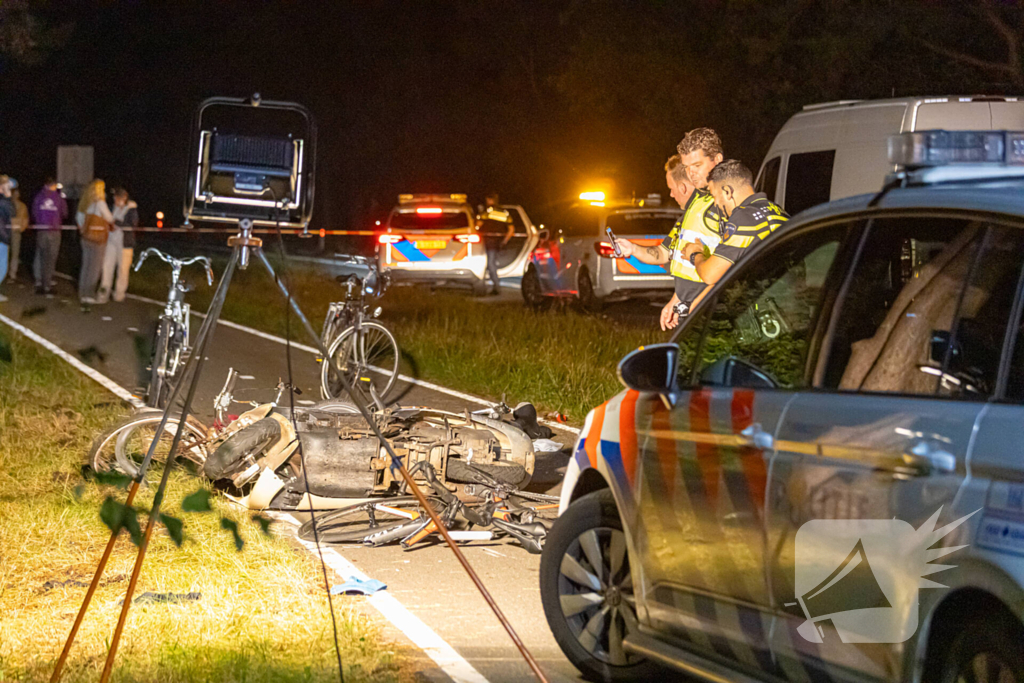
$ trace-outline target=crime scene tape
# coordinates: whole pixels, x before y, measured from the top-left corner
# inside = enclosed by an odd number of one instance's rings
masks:
[[[132,228],[132,232],[210,234],[234,234],[238,232],[237,227],[231,226],[214,228],[178,227],[140,227]],[[365,230],[332,230],[322,229],[316,230],[310,229],[307,234],[317,236],[334,236],[341,235],[372,236],[377,235],[381,231]],[[256,234],[302,234],[304,230],[296,228],[254,228],[252,232]],[[49,226],[30,225],[26,230],[51,230]],[[78,231],[77,225],[63,225],[60,230],[69,231]]]

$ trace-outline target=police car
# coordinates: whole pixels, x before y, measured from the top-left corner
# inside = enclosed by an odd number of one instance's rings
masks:
[[[623,359],[617,370],[626,390],[589,413],[565,474],[559,517],[547,539],[540,568],[541,597],[550,627],[567,657],[591,680],[661,680],[656,667],[667,666],[708,681],[824,681],[1023,682],[1024,678],[1024,180],[1024,133],[923,131],[895,136],[888,147],[896,171],[880,191],[820,205],[798,215],[729,270],[669,342],[640,348]]]
[[[606,302],[644,294],[670,292],[674,284],[667,265],[649,265],[632,256],[628,258],[616,258],[613,246],[606,231],[609,227],[616,237],[628,239],[640,247],[660,245],[683,212],[677,209],[662,206],[660,195],[652,195],[640,200],[618,201],[606,200],[605,192],[582,192],[579,201],[556,209],[540,230],[538,243],[530,255],[521,285],[524,301],[530,307],[545,308],[557,297],[575,299],[587,309],[597,310]]]
[[[378,237],[377,252],[379,267],[390,269],[393,281],[435,284],[469,284],[478,295],[486,291],[486,255],[480,234],[475,230],[475,213],[464,194],[401,194]],[[537,242],[537,231],[522,206],[502,205],[512,218],[515,234],[499,253],[499,278],[522,276],[530,252]]]

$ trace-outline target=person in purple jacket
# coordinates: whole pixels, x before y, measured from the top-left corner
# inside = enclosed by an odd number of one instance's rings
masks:
[[[45,184],[35,197],[32,206],[32,219],[36,232],[36,242],[33,266],[36,294],[50,294],[53,287],[53,277],[61,241],[61,231],[63,222],[68,216],[68,209],[66,201],[55,180],[48,177]]]

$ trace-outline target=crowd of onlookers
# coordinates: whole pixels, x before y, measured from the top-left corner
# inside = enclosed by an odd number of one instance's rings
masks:
[[[102,304],[110,300],[123,301],[127,289],[134,248],[134,228],[138,227],[139,219],[136,203],[130,199],[126,189],[117,188],[112,192],[113,208],[108,205],[104,180],[96,179],[83,189],[74,217],[82,248],[78,282],[78,296],[82,304]],[[61,188],[54,179],[48,178],[33,200],[31,210],[21,199],[17,180],[0,174],[0,281],[16,281],[21,257],[22,234],[31,229],[35,232],[35,241],[32,270],[36,294],[51,295],[54,287],[54,278],[64,223],[70,217],[67,202]],[[0,303],[7,299],[0,293]]]

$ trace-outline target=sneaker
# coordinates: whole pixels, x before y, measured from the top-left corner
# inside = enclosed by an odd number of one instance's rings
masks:
[[[80,303],[84,305],[89,305],[96,304],[97,300],[92,297],[80,297]]]

